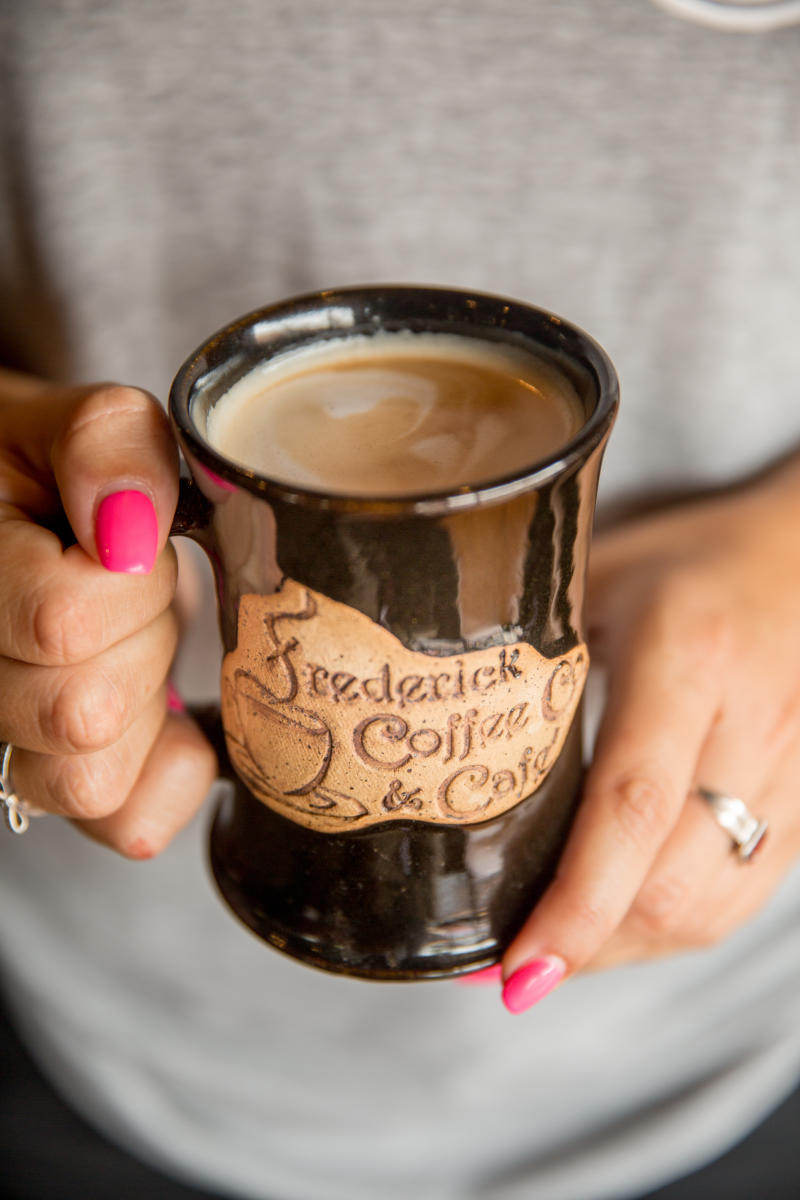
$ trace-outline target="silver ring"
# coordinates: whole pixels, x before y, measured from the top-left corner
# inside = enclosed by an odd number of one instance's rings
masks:
[[[768,823],[755,817],[740,798],[725,794],[706,787],[696,787],[697,794],[709,805],[717,822],[730,836],[740,861],[747,862],[763,842],[768,828]]]
[[[0,741],[0,806],[4,811],[7,826],[12,833],[21,834],[27,831],[31,817],[37,817],[45,815],[44,811],[34,807],[17,795],[14,789],[11,776],[11,759],[13,747],[10,743]]]

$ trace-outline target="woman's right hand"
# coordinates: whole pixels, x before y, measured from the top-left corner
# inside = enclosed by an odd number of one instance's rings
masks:
[[[208,743],[188,716],[168,711],[166,681],[177,643],[177,623],[172,606],[177,576],[176,556],[167,537],[177,498],[177,456],[164,411],[154,398],[136,389],[114,385],[70,389],[54,387],[8,372],[0,372],[0,703],[0,740],[13,744],[12,776],[16,793],[32,806],[69,818],[88,835],[133,859],[155,856],[199,808],[215,776],[215,757]]]

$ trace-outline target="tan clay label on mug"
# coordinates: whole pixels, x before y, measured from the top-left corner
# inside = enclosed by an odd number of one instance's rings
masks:
[[[274,596],[244,595],[240,603],[237,647],[223,659],[222,708],[230,755],[237,772],[259,799],[288,818],[317,831],[338,832],[399,818],[459,826],[484,821],[511,809],[540,786],[560,754],[580,698],[588,666],[587,649],[581,644],[557,659],[547,659],[526,642],[442,657],[409,650],[393,635],[360,612],[289,580]]]

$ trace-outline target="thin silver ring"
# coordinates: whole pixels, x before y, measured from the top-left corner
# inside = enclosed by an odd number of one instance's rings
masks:
[[[717,822],[730,836],[740,861],[748,862],[763,842],[769,823],[754,816],[740,798],[723,793],[704,787],[697,787],[696,792],[709,806]]]
[[[45,815],[43,810],[34,807],[17,795],[12,782],[11,770],[12,744],[7,742],[0,742],[0,806],[4,811],[5,818],[8,829],[15,834],[22,834],[27,831],[31,818]]]

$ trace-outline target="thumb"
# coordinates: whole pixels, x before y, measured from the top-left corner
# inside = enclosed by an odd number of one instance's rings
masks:
[[[75,393],[51,446],[50,460],[64,510],[79,545],[110,571],[147,575],[166,541],[177,500],[177,452],[165,412],[156,399],[140,389],[115,385],[103,385]]]

